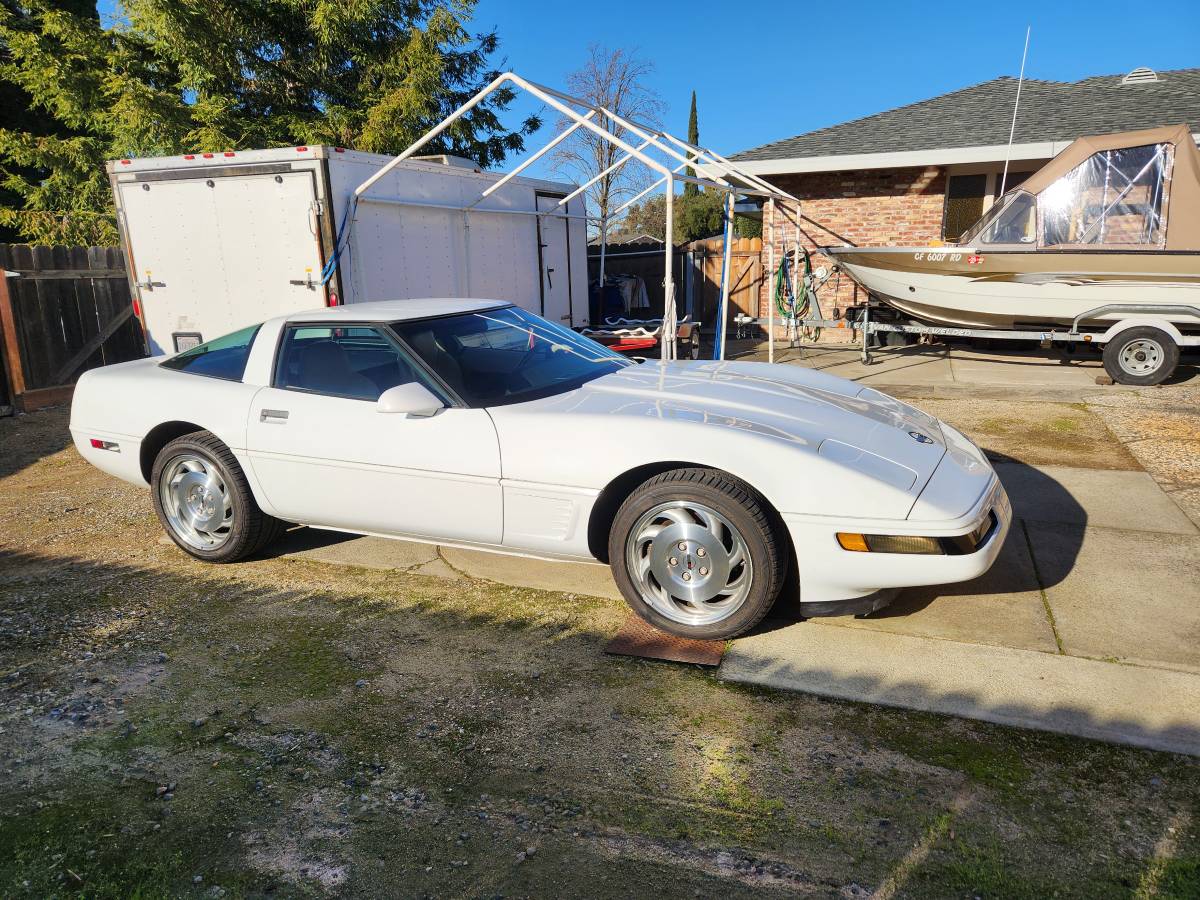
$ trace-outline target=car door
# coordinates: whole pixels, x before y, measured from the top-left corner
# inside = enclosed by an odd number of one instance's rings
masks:
[[[502,535],[500,460],[496,431],[486,410],[451,407],[449,397],[405,352],[385,328],[371,325],[288,324],[282,331],[271,385],[255,395],[248,422],[248,451],[254,471],[269,503],[284,520],[356,531],[498,545]],[[376,401],[384,389],[417,380],[446,401],[449,406],[429,418],[379,412]]]

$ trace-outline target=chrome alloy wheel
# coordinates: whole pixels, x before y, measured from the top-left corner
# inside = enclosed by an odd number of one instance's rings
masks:
[[[626,545],[627,567],[643,600],[656,612],[677,623],[693,626],[705,626],[720,622],[738,610],[746,599],[752,583],[753,569],[748,547],[740,532],[723,516],[708,506],[692,501],[674,501],[657,505],[642,515],[631,530]]]
[[[234,513],[233,500],[218,468],[210,461],[198,455],[189,454],[173,460],[160,479],[159,488],[162,507],[169,526],[178,538],[193,548],[209,551],[219,549],[230,538]]]
[[[1162,347],[1157,341],[1146,338],[1140,338],[1130,342],[1121,348],[1118,359],[1121,369],[1130,375],[1139,376],[1147,375],[1157,371],[1163,363],[1165,355]]]

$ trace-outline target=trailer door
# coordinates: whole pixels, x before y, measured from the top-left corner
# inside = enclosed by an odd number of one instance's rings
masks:
[[[317,283],[323,263],[317,227],[315,172],[305,170],[258,174],[236,174],[205,178],[194,172],[147,173],[152,179],[119,183],[127,242],[151,354],[168,354],[281,314],[324,305],[324,292]]]
[[[539,249],[538,258],[541,271],[541,315],[550,321],[569,326],[573,324],[571,312],[571,281],[568,224],[569,220],[560,215],[537,216]],[[567,208],[557,206],[564,195],[538,192],[536,198],[538,212],[565,212]]]

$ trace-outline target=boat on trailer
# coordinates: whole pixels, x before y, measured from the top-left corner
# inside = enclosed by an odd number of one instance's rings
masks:
[[[829,247],[821,249],[848,275],[872,295],[920,323],[976,329],[1043,329],[1063,325],[1101,331],[1136,314],[1128,307],[1144,305],[1147,316],[1176,325],[1181,333],[1200,333],[1200,152],[1188,126],[1181,125],[1078,139],[1018,187],[1005,193],[955,244],[917,247]]]

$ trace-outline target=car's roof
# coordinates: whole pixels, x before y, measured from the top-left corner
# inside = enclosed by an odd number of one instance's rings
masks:
[[[351,321],[390,322],[479,311],[511,305],[510,301],[478,299],[441,298],[422,298],[416,299],[367,302],[295,312],[286,316],[286,321]]]

